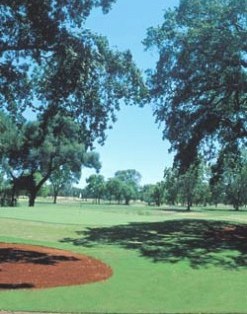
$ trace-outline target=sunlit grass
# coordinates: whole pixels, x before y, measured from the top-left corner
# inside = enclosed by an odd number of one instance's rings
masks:
[[[247,213],[224,210],[207,210],[198,208],[190,213],[171,208],[157,208],[136,204],[131,207],[105,204],[99,205],[82,203],[77,200],[61,200],[54,206],[51,201],[39,199],[35,208],[28,208],[25,200],[16,208],[0,208],[0,241],[37,244],[61,248],[86,254],[99,258],[111,266],[113,270],[113,277],[106,281],[82,286],[35,290],[9,291],[0,291],[0,309],[20,311],[71,312],[146,313],[183,313],[214,312],[245,313],[247,306],[246,286],[247,278],[246,256],[247,252],[246,243],[247,238],[241,228],[236,234],[230,233],[225,240],[221,233],[225,226],[247,223]]]

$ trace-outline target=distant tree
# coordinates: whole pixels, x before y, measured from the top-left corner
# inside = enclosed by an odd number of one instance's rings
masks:
[[[164,171],[164,187],[165,193],[164,197],[166,202],[171,205],[175,205],[175,204],[178,200],[179,187],[178,180],[178,172],[176,168],[166,168]]]
[[[59,192],[59,195],[65,197],[71,197],[78,198],[82,197],[83,189],[79,188],[75,186],[69,182],[67,182],[67,183],[63,185]],[[53,193],[50,195],[53,196]]]
[[[73,185],[71,187],[71,193],[68,195],[73,197],[76,198],[81,198],[82,196],[83,189],[80,188]]]
[[[100,201],[104,194],[105,190],[105,181],[103,176],[101,175],[99,175],[93,174],[86,179],[87,187],[86,187],[89,193],[96,201],[96,203],[100,204]]]
[[[51,183],[53,192],[53,199],[54,199],[53,203],[56,204],[58,195],[60,190],[64,187],[69,185],[70,186],[75,183],[78,183],[80,179],[81,175],[81,169],[76,169],[74,170],[78,170],[73,172],[67,164],[65,164],[60,166],[57,170],[53,171],[49,179]],[[90,153],[85,153],[83,166],[86,167],[94,168],[98,171],[100,168],[99,156],[97,153],[93,152],[88,152]]]
[[[49,180],[51,183],[53,195],[53,203],[56,204],[57,202],[57,197],[62,188],[66,186],[67,185],[72,185],[72,183],[76,183],[79,181],[81,174],[80,172],[74,173],[71,172],[69,168],[65,165],[64,166],[60,166],[60,168],[52,172],[51,176],[50,176]]]
[[[120,170],[115,173],[115,177],[124,182],[127,184],[134,185],[132,186],[138,187],[140,183],[141,178],[141,174],[137,171],[133,169],[130,169],[126,170]]]
[[[210,188],[212,199],[212,201],[215,205],[216,206],[220,203],[225,203],[226,199],[225,190],[225,188],[223,180],[225,169],[225,158],[229,153],[228,148],[225,148],[227,149],[220,152],[216,162],[211,166],[211,177],[209,181]],[[238,150],[236,147],[236,151],[238,152]]]
[[[246,194],[247,190],[247,155],[243,153],[240,159],[238,155],[237,156],[231,155],[226,158],[225,163],[225,169],[223,179],[223,181],[225,188],[226,201],[232,205],[237,212],[241,206],[246,205],[247,198]]]
[[[109,178],[106,183],[106,191],[105,189],[107,199],[111,201],[111,200],[115,200],[120,204],[123,198],[123,182],[116,178]]]
[[[51,195],[51,188],[50,183],[49,185],[46,181],[46,183],[44,183],[40,189],[37,194],[37,197],[41,197],[45,198]]]
[[[182,202],[183,203],[187,204],[187,211],[190,211],[191,207],[192,206],[196,188],[198,183],[198,169],[196,165],[191,165],[187,171],[179,176],[179,192],[180,198]]]
[[[127,169],[129,170],[125,170],[117,171],[115,174],[115,178],[122,182],[122,194],[126,205],[129,205],[130,200],[138,198],[138,194],[140,186],[141,174],[137,171],[133,169]]]
[[[154,202],[155,204],[154,195],[155,185],[153,184],[148,184],[144,185],[141,189],[141,193],[140,191],[141,196],[141,200],[145,202],[149,205],[153,204]]]
[[[209,165],[204,161],[202,157],[201,157],[196,168],[197,170],[197,182],[194,191],[193,195],[194,194],[193,198],[196,205],[200,205],[207,206],[207,204],[212,202],[211,201],[212,197],[210,187],[210,182],[211,170]]]
[[[200,205],[207,206],[207,204],[211,203],[212,198],[210,189],[209,182],[204,182],[206,181],[201,180],[201,178],[198,178],[198,181],[195,187],[194,192],[193,200],[196,205]]]
[[[197,158],[200,151],[206,148],[210,154],[209,157],[215,157],[213,153],[226,147],[238,146],[240,148],[246,146],[247,133],[246,124],[247,116],[246,103],[247,81],[247,62],[246,58],[247,50],[246,42],[247,8],[247,0],[180,0],[178,7],[165,12],[163,22],[160,26],[149,28],[145,44],[147,49],[157,49],[159,56],[155,70],[149,72],[149,84],[151,97],[155,104],[155,111],[156,121],[165,126],[163,136],[171,142],[171,149],[176,152],[175,161],[183,174]]]
[[[156,206],[161,206],[164,201],[164,197],[165,189],[164,182],[159,182],[155,184],[154,189],[152,196],[154,200]]]
[[[209,185],[210,174],[208,168],[202,159],[193,165],[191,165],[187,172],[183,174],[179,173],[179,169],[174,167],[172,168],[166,168],[164,172],[164,186],[165,192],[164,196],[167,203],[173,205],[180,201],[187,204],[187,209],[191,207],[192,203],[193,202],[198,205],[200,204],[206,206],[207,203],[211,202],[211,193]]]
[[[138,190],[133,185],[125,183],[126,182],[121,182],[121,186],[122,196],[125,202],[125,205],[129,205],[131,200],[133,200],[137,199],[138,195]]]
[[[219,203],[224,203],[226,199],[225,194],[225,188],[222,180],[218,180],[220,181],[214,182],[214,184],[210,183],[210,184],[211,202],[217,207]]]

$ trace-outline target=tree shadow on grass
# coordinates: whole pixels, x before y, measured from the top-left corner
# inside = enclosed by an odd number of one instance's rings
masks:
[[[72,243],[77,246],[92,247],[96,246],[100,244],[115,245],[131,250],[137,250],[141,256],[151,259],[154,262],[163,262],[176,263],[180,261],[187,260],[193,268],[206,267],[212,265],[228,269],[235,269],[246,266],[247,262],[247,225],[222,222],[191,219],[191,220],[186,219],[182,220],[178,220],[150,223],[131,223],[127,225],[99,228],[89,228],[84,231],[77,231],[78,238],[66,238],[60,241]]]
[[[27,283],[17,284],[6,284],[2,283],[4,284],[0,284],[0,290],[4,290],[15,289],[13,290],[20,289],[29,289],[34,288],[34,285],[32,284]]]
[[[13,248],[9,247],[11,248],[0,248],[0,263],[28,263],[44,265],[54,265],[60,262],[73,261],[79,260],[78,259],[72,256],[55,255],[44,253],[39,252]]]

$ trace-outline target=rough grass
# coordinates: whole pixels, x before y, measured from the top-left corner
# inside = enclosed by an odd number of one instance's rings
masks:
[[[87,205],[71,201],[55,205],[39,202],[35,208],[29,208],[24,204],[17,208],[0,208],[0,241],[37,244],[61,248],[83,253],[99,258],[111,266],[115,274],[108,281],[81,286],[38,290],[0,291],[0,309],[14,311],[74,312],[127,313],[213,313],[247,313],[247,303],[246,287],[247,279],[247,230],[246,226],[247,216],[244,212],[236,213],[232,211],[203,211],[199,210],[189,213],[137,206],[130,207],[111,205]]]

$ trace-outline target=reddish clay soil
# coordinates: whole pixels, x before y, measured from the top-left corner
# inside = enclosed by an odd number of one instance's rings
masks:
[[[78,285],[105,280],[112,275],[112,271],[110,267],[100,261],[90,257],[66,251],[50,248],[37,246],[16,244],[0,243],[0,290],[13,289],[28,289],[46,288],[62,286]]]

